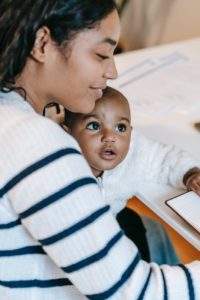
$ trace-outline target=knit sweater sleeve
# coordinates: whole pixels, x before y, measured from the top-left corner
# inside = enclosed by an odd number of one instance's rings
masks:
[[[42,246],[45,252],[63,272],[64,276],[70,280],[80,291],[90,299],[155,299],[155,295],[160,299],[195,299],[191,295],[200,300],[200,262],[183,267],[170,267],[164,266],[160,268],[154,264],[148,264],[142,261],[136,247],[124,236],[106,204],[103,200],[97,186],[96,181],[81,154],[77,143],[53,122],[34,116],[25,121],[15,125],[15,131],[8,131],[4,146],[5,160],[10,160],[5,171],[4,182],[1,192],[1,197],[8,197],[14,211],[18,214],[23,225],[34,240]]]
[[[136,131],[133,137],[133,144],[132,148],[135,165],[136,165],[140,175],[142,174],[141,170],[143,169],[143,180],[158,183],[168,184],[173,186],[177,188],[181,188],[185,187],[183,183],[183,178],[186,172],[190,170],[191,168],[200,166],[200,162],[192,155],[186,151],[182,150],[175,146],[162,143],[148,138]]]

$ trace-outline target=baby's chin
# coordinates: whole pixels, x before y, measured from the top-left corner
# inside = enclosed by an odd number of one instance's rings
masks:
[[[97,168],[97,166],[93,166],[93,167],[90,165],[92,172],[95,177],[98,177],[102,175],[104,171],[108,171],[112,170],[119,165],[119,162],[114,163],[110,164],[105,164],[101,166],[99,164]]]

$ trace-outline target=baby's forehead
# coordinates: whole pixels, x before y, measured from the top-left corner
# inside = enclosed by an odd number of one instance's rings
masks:
[[[71,123],[75,124],[78,122],[84,122],[91,118],[95,118],[98,119],[105,116],[109,111],[110,116],[114,116],[118,118],[118,119],[122,119],[124,118],[130,121],[131,121],[131,117],[129,104],[127,99],[119,92],[115,90],[111,90],[109,87],[109,91],[106,90],[101,98],[96,101],[95,106],[92,112],[88,114],[70,113],[71,117]]]
[[[131,118],[129,106],[127,101],[123,99],[114,97],[110,98],[106,97],[98,100],[97,101],[94,110],[90,113],[86,115],[82,115],[79,119],[79,121],[86,121],[91,118],[92,118],[104,121],[106,120],[106,122],[111,119],[116,121],[127,120],[130,124],[131,122]]]
[[[97,100],[94,111],[95,110],[98,111],[98,109],[103,108],[101,107],[109,108],[109,107],[113,109],[111,110],[115,110],[115,109],[119,110],[119,108],[124,111],[126,111],[129,115],[130,113],[130,109],[128,101],[123,95],[115,93],[116,94],[111,94],[103,96],[101,99]]]

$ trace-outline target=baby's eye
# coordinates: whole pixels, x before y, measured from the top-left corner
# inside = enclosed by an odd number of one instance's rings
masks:
[[[97,122],[89,122],[91,123],[87,124],[86,128],[90,130],[99,130],[100,128],[100,124]]]
[[[116,127],[116,131],[121,132],[125,132],[127,128],[125,124],[118,124]]]

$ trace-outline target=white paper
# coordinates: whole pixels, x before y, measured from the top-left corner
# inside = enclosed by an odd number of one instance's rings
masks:
[[[136,64],[131,65],[129,69],[119,75],[119,78],[112,83],[112,85],[121,91],[126,96],[130,103],[131,108],[135,111],[145,114],[157,115],[162,116],[172,112],[188,113],[194,111],[198,108],[200,108],[200,60],[189,58],[179,52],[173,52],[168,55],[160,57],[146,59],[141,61]]]

